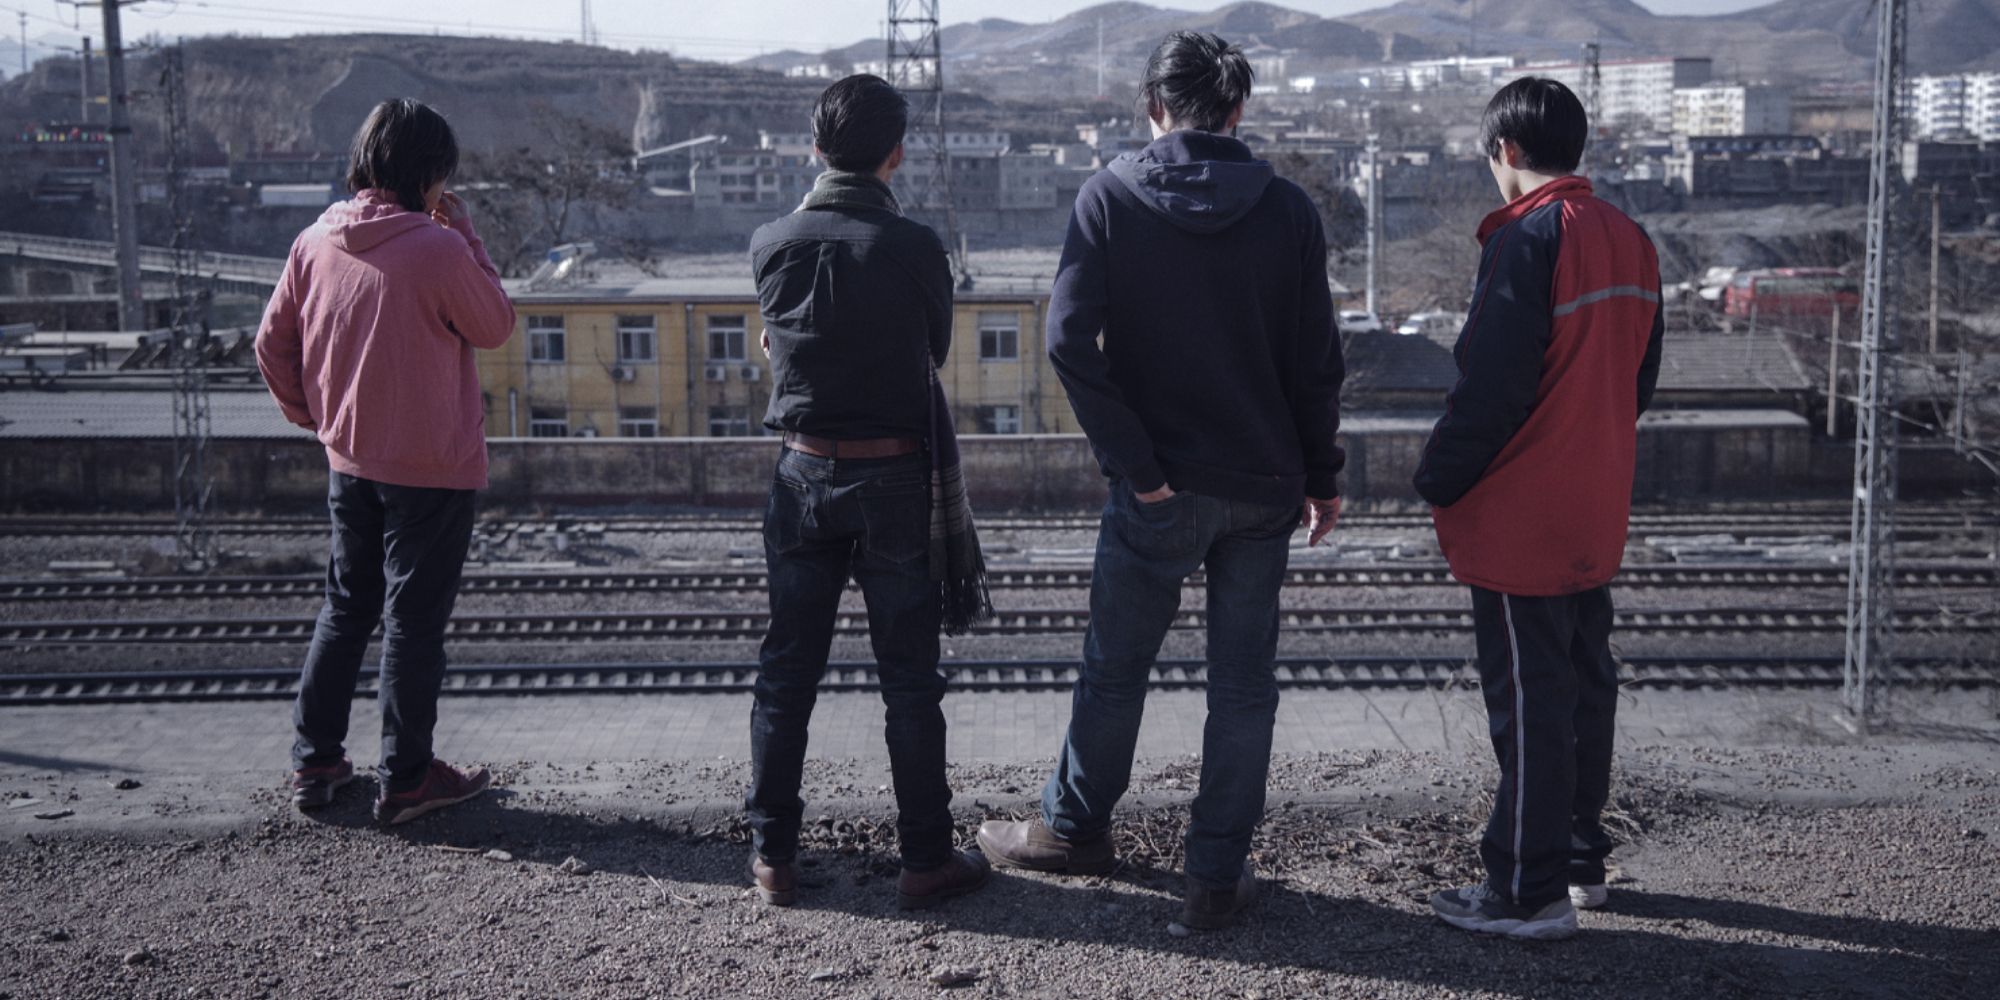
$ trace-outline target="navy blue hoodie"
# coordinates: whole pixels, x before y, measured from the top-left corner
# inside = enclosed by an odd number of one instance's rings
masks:
[[[1050,357],[1106,475],[1125,480],[1136,493],[1171,487],[1221,498],[1281,505],[1334,497],[1345,455],[1335,442],[1343,364],[1326,273],[1326,247],[1319,216],[1309,197],[1232,137],[1180,129],[1118,159],[1084,184],[1073,211],[1045,326]]]

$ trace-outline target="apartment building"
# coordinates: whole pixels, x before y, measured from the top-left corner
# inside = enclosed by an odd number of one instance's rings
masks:
[[[1914,137],[1920,140],[2000,139],[2000,73],[1916,76],[1910,80],[1906,92],[1905,104]]]
[[[1767,85],[1723,84],[1673,90],[1673,132],[1678,135],[1707,136],[1781,135],[1792,132],[1790,95],[1786,89]]]
[[[1599,121],[1594,123],[1597,127],[1648,130],[1664,134],[1674,129],[1674,91],[1707,85],[1713,77],[1712,60],[1706,57],[1674,57],[1603,61],[1599,65],[1600,92],[1597,97]],[[1554,78],[1572,89],[1589,107],[1590,99],[1587,67],[1581,63],[1548,63],[1519,66],[1507,75],[1509,80],[1527,75]]]

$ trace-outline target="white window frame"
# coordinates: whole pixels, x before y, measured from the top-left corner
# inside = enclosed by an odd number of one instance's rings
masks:
[[[659,431],[658,409],[653,407],[621,407],[619,411],[618,426],[619,437],[642,438],[655,438],[660,436]],[[637,416],[637,414],[649,414],[649,416]]]
[[[657,362],[657,322],[653,315],[619,315],[616,322],[616,329],[618,361],[622,364],[650,364]],[[632,349],[643,346],[643,351]]]
[[[531,363],[554,364],[566,364],[566,319],[562,314],[528,315],[526,321],[527,326],[529,355],[528,359]]]
[[[1010,312],[982,312],[978,314],[979,358],[980,362],[1016,362],[1020,360],[1019,346],[1021,325],[1018,314]]]
[[[1022,434],[1022,408],[1017,404],[979,405],[978,410],[983,433],[1004,434]]]
[[[757,432],[752,423],[748,406],[734,405],[714,405],[709,408],[708,428],[710,437],[743,437],[756,436]]]
[[[748,361],[747,314],[736,313],[732,314],[712,314],[706,317],[705,330],[708,336],[708,360],[720,363],[742,363]],[[724,354],[716,352],[717,336],[723,337]]]
[[[528,425],[529,436],[533,438],[565,438],[571,436],[566,409],[550,407],[531,407]],[[548,414],[561,414],[552,417]]]

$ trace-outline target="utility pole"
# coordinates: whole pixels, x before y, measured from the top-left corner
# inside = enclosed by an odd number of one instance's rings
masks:
[[[130,123],[119,5],[121,0],[102,0],[107,75],[113,224],[118,274],[119,330],[129,332],[147,327],[138,261],[137,200],[133,137]]]
[[[188,112],[183,48],[176,46],[164,53],[160,90],[165,95],[169,206],[173,224],[173,280],[171,361],[174,373],[174,425],[176,537],[184,570],[206,573],[216,562],[214,539],[207,519],[212,486],[207,463],[211,427],[207,371],[210,336],[207,308],[210,296],[201,278],[191,180],[191,120]]]
[[[1377,288],[1381,203],[1381,172],[1379,168],[1379,136],[1372,128],[1372,108],[1365,112],[1366,142],[1364,149],[1365,219],[1366,268],[1365,273],[1365,308],[1379,320],[1377,310]]]
[[[1101,98],[1105,95],[1104,80],[1104,28],[1103,19],[1101,15],[1097,20],[1097,77],[1096,96]]]
[[[1827,392],[1826,434],[1830,441],[1837,435],[1838,390],[1840,359],[1840,340],[1841,310],[1839,304],[1835,302],[1832,313],[1829,348]]]
[[[1939,183],[1934,183],[1931,192],[1931,210],[1929,300],[1928,353],[1935,355],[1940,351],[1939,278],[1941,213],[1940,200],[1941,191]]]
[[[905,207],[923,211],[932,221],[949,255],[955,283],[963,288],[969,279],[964,239],[957,222],[947,135],[938,0],[887,0],[887,80],[905,94],[911,106],[905,145],[912,154],[897,177],[902,186]],[[916,159],[929,160],[927,173],[910,169]]]
[[[1860,339],[1856,377],[1856,442],[1843,689],[1844,719],[1858,731],[1866,727],[1876,707],[1875,687],[1893,663],[1894,613],[1894,517],[1897,488],[1897,412],[1895,363],[1897,350],[1896,296],[1891,262],[1903,114],[1901,103],[1907,0],[1877,0],[1878,23],[1870,181]]]
[[[1583,82],[1586,89],[1585,104],[1591,134],[1602,134],[1602,96],[1601,46],[1597,41],[1583,44]]]
[[[91,36],[84,36],[82,40],[81,73],[81,115],[79,121],[87,126],[92,121],[92,59]]]
[[[20,72],[24,77],[29,70],[28,49],[28,15],[24,10],[18,13],[21,38],[20,45]]]

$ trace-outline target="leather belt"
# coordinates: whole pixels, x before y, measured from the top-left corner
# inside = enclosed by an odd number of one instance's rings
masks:
[[[817,457],[837,459],[872,459],[896,457],[915,453],[923,449],[923,441],[913,438],[882,438],[847,440],[836,440],[795,432],[787,432],[783,440],[787,448]]]

